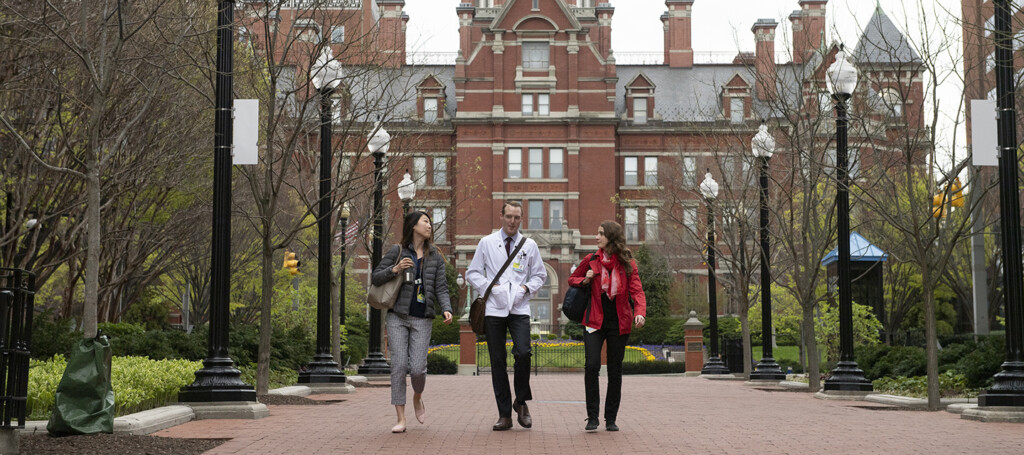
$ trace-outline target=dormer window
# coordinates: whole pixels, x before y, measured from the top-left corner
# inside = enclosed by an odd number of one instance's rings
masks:
[[[638,125],[647,124],[647,112],[648,107],[647,98],[633,98],[633,116],[634,120],[633,123]]]
[[[633,78],[626,86],[626,97],[627,117],[631,119],[634,125],[642,125],[647,124],[650,117],[654,110],[654,95],[656,87],[652,81],[644,74],[640,73]]]
[[[428,124],[435,123],[444,118],[444,113],[445,87],[441,81],[432,74],[426,77],[417,87],[417,107],[419,109],[419,115],[423,122]]]
[[[424,108],[423,121],[426,123],[435,123],[438,118],[438,100],[435,98],[425,98],[424,101]]]
[[[524,70],[547,70],[549,66],[549,48],[550,46],[548,42],[524,42],[522,45],[522,66]]]

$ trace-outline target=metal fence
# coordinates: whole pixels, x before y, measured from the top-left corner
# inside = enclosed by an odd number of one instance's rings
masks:
[[[19,269],[0,268],[0,429],[25,428],[26,404],[35,285],[35,274]],[[17,424],[11,425],[16,418]]]

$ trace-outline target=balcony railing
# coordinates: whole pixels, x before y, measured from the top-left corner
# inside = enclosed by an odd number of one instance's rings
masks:
[[[287,0],[281,7],[285,9],[295,9],[304,10],[320,8],[327,9],[361,9],[362,0]]]

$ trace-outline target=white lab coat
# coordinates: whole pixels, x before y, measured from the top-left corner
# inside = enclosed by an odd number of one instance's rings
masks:
[[[533,239],[527,239],[517,256],[501,276],[497,286],[493,288],[486,304],[486,316],[506,317],[510,314],[531,315],[531,309],[529,303],[530,296],[537,292],[545,282],[547,275],[537,244]],[[480,296],[484,295],[494,276],[501,268],[508,257],[504,244],[505,235],[501,229],[481,239],[466,274],[467,281]],[[513,250],[523,236],[521,232],[517,232],[511,246]],[[530,291],[524,290],[521,286],[526,286]]]

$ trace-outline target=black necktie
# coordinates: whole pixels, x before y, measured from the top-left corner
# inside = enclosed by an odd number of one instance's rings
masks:
[[[504,241],[505,242],[505,246],[506,254],[509,255],[511,254],[511,246],[512,238],[510,237],[506,237]]]

